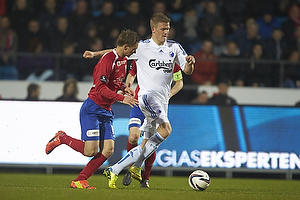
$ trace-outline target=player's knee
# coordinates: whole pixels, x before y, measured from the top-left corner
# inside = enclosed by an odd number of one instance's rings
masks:
[[[168,131],[169,135],[170,135],[172,131],[172,127],[170,126],[169,125]]]
[[[139,127],[132,127],[129,129],[129,133],[128,142],[131,144],[135,144],[137,143],[141,133]]]
[[[97,150],[84,150],[84,155],[88,157],[92,157],[96,155],[98,152]]]
[[[171,126],[170,128],[167,128],[165,132],[165,138],[166,138],[171,134],[172,130]]]
[[[130,136],[129,134],[128,141],[130,144],[136,144],[138,142],[139,136],[140,135],[132,134]]]
[[[113,148],[109,148],[107,149],[103,149],[102,154],[107,158],[108,158],[113,155],[114,151],[114,149]]]
[[[160,135],[166,139],[171,133],[172,132],[172,128],[170,124],[168,123],[164,123],[160,125],[157,130],[160,134]]]

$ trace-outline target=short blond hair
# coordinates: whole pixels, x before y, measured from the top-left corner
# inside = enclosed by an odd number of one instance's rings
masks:
[[[158,23],[170,23],[171,19],[164,14],[162,13],[155,13],[155,15],[154,13],[150,19],[150,27],[154,27],[157,26]]]

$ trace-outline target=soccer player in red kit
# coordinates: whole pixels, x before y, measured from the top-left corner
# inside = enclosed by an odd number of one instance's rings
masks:
[[[61,144],[65,144],[86,156],[93,157],[81,172],[78,177],[71,182],[71,188],[96,189],[88,185],[87,179],[114,153],[114,145],[115,135],[114,135],[112,123],[114,116],[111,106],[115,101],[119,101],[132,107],[138,105],[138,101],[133,98],[134,92],[131,88],[122,83],[126,75],[127,57],[133,54],[137,50],[139,39],[138,34],[129,30],[124,30],[119,36],[117,40],[117,47],[113,51],[103,55],[95,67],[93,74],[93,85],[89,92],[88,97],[82,105],[80,112],[81,140],[76,139],[69,136],[64,131],[59,131],[48,143],[45,150],[47,154],[51,153],[55,148]],[[122,90],[126,96],[125,96],[116,92]],[[100,152],[98,150],[100,146]]]

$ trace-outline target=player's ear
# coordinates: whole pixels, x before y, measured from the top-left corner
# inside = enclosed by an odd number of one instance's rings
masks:
[[[151,27],[151,32],[154,32],[155,27],[153,27],[155,26]]]
[[[128,43],[127,45],[126,43],[123,47],[125,51],[129,49]]]

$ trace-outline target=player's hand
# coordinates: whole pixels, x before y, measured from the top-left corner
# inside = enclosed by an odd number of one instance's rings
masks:
[[[194,65],[195,64],[195,60],[194,56],[190,55],[189,54],[186,58],[187,63],[190,65]]]
[[[132,109],[134,105],[136,108],[139,104],[138,100],[134,99],[134,98],[129,96],[125,96],[124,100],[121,102],[128,105],[132,107]]]
[[[92,52],[87,50],[83,53],[83,57],[86,59],[90,59],[95,57],[95,54]]]
[[[124,90],[125,94],[129,96],[134,97],[135,93],[134,90],[129,87],[126,87]]]

